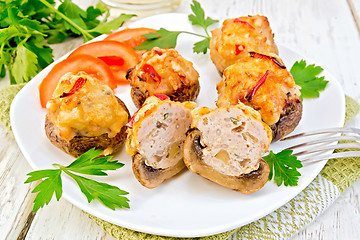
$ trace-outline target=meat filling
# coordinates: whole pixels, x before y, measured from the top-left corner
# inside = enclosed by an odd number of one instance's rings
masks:
[[[156,169],[165,169],[175,165],[179,161],[183,158],[183,144],[186,136],[186,132],[189,128],[191,123],[191,111],[183,106],[179,104],[164,103],[159,106],[156,111],[152,114],[154,116],[144,119],[138,132],[139,152],[141,155],[146,156],[146,164]]]
[[[239,176],[243,174],[247,174],[259,168],[259,161],[266,150],[269,142],[267,134],[262,123],[253,119],[251,119],[244,115],[242,109],[236,108],[220,108],[197,119],[193,125],[199,129],[202,134],[200,144],[205,147],[202,151],[202,160],[217,171],[223,174],[233,176]]]

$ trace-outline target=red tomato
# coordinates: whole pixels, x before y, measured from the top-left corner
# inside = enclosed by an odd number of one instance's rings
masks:
[[[152,32],[156,32],[156,30],[155,29],[145,28],[129,28],[109,34],[105,39],[106,40],[112,40],[120,42],[129,46],[133,48],[141,44],[146,38],[141,35],[143,35]]]
[[[89,55],[81,54],[64,60],[56,64],[48,74],[43,80],[39,86],[39,92],[41,107],[45,108],[48,101],[51,97],[61,77],[66,73],[71,72],[75,74],[79,72],[79,71],[83,71],[92,76],[95,77],[113,89],[116,87],[113,74],[108,65],[101,60]]]
[[[113,73],[115,80],[118,84],[126,84],[130,83],[125,79],[126,71],[130,68],[134,67],[139,61],[138,57],[136,53],[133,49],[128,46],[123,44],[116,41],[109,41],[106,40],[102,41],[94,42],[87,44],[83,45],[78,48],[71,53],[68,58],[71,58],[80,54],[87,54],[100,59],[104,61],[110,68]]]
[[[128,28],[123,30],[112,33],[105,38],[105,40],[112,40],[120,42],[124,44],[133,48],[141,44],[146,38],[141,35],[143,35],[152,32],[156,32],[156,30],[155,29],[147,28]],[[141,58],[142,54],[146,52],[146,50],[135,50],[140,58]]]

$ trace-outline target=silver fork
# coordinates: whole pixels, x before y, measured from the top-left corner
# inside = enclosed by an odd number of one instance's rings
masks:
[[[285,150],[289,149],[294,151],[292,155],[296,156],[304,163],[308,163],[321,161],[335,158],[350,157],[360,157],[360,137],[360,129],[354,128],[341,127],[339,128],[332,128],[312,131],[301,133],[283,138],[280,141],[296,140],[302,142],[287,148]],[[345,149],[348,148],[354,148],[359,149],[358,151],[348,151],[333,153],[333,150],[338,149]],[[349,143],[337,143],[342,140],[351,140],[356,141]]]

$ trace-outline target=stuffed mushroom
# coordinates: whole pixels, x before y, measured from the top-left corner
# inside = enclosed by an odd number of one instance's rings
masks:
[[[56,146],[65,152],[75,157],[79,156],[92,148],[103,149],[103,155],[115,153],[121,148],[126,138],[126,124],[130,117],[128,110],[124,103],[114,95],[113,91],[107,86],[103,84],[98,80],[88,75],[84,71],[77,74],[67,73],[60,80],[51,98],[46,105],[47,111],[45,123],[45,132],[50,141]]]
[[[148,188],[154,188],[160,185],[164,181],[179,173],[185,166],[183,160],[183,146],[187,131],[190,127],[191,123],[191,110],[197,105],[193,102],[185,102],[181,103],[172,101],[164,95],[156,95],[148,98],[140,109],[133,116],[128,125],[126,147],[126,152],[133,158],[132,166],[134,174],[139,182],[144,186]]]
[[[264,54],[278,54],[278,50],[273,38],[273,35],[267,17],[257,15],[255,16],[250,16],[231,19],[226,19],[223,23],[222,27],[212,31],[212,37],[210,43],[210,55],[212,60],[220,73],[221,75],[224,69],[234,63],[240,58],[248,56],[249,52],[258,52]]]
[[[281,59],[275,55],[267,55],[251,52],[250,56],[241,58],[234,64],[225,69],[222,79],[217,86],[218,94],[217,107],[235,105],[241,102],[257,110],[261,115],[263,121],[270,126],[273,132],[273,141],[277,140],[293,131],[301,119],[302,113],[302,103],[300,99],[300,87],[296,85],[291,74],[286,68]]]
[[[193,64],[185,59],[174,49],[167,49],[153,48],[152,50],[144,54],[140,62],[133,68],[128,70],[127,78],[130,82],[131,88],[131,96],[134,103],[139,109],[146,99],[146,98],[154,94],[163,94],[169,96],[171,100],[183,102],[186,101],[195,101],[199,93],[200,86],[198,80],[199,76],[198,72],[194,69]]]
[[[267,152],[272,138],[270,128],[262,122],[259,113],[241,103],[237,105],[212,109],[204,107],[198,108],[192,111],[192,127],[187,134],[184,146],[184,161],[188,169],[216,183],[228,188],[248,194],[257,191],[262,188],[267,181],[269,173],[269,166],[261,157]]]

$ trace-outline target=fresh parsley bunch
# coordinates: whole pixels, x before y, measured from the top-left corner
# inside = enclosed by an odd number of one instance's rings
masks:
[[[122,190],[115,186],[110,185],[106,183],[99,182],[80,176],[74,173],[90,175],[106,176],[108,174],[103,171],[110,170],[115,170],[121,168],[124,164],[114,161],[110,161],[113,156],[98,157],[102,150],[96,149],[91,149],[83,154],[68,166],[64,166],[57,164],[52,164],[59,169],[51,169],[34,171],[26,174],[30,176],[25,182],[26,183],[42,180],[34,189],[32,192],[37,194],[34,203],[33,211],[35,212],[40,208],[49,203],[55,192],[56,199],[59,200],[62,195],[62,183],[61,174],[64,173],[75,180],[83,193],[86,197],[89,203],[93,200],[96,199],[109,208],[113,210],[116,208],[129,208],[128,199],[122,195],[128,195],[128,192]]]
[[[61,0],[59,5],[56,9],[54,0],[14,0],[10,1],[6,0],[0,0],[0,77],[3,78],[6,73],[6,67],[10,75],[10,83],[15,84],[27,82],[40,71],[53,61],[52,49],[48,45],[62,42],[69,37],[83,36],[85,42],[90,40],[99,35],[112,32],[111,30],[119,28],[124,22],[134,16],[123,14],[108,22],[109,10],[105,5],[99,4],[95,6],[91,6],[84,10],[75,4],[70,0]],[[102,16],[103,20],[98,20]]]

